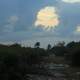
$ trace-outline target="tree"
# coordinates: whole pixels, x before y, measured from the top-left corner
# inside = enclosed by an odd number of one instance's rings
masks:
[[[72,65],[75,66],[79,66],[80,68],[80,48],[77,47],[75,50],[73,50],[72,54],[73,52],[72,59]]]
[[[72,64],[74,66],[79,66],[80,68],[80,61],[79,63],[80,59],[80,42],[75,42],[73,41],[69,43],[66,45],[67,52],[65,56],[66,61],[68,64]]]
[[[40,42],[36,42],[34,46],[35,48],[39,48],[40,46]]]
[[[65,52],[66,54],[65,42],[63,41],[64,42],[60,42],[54,46],[51,50],[56,56],[64,56]]]
[[[52,49],[51,48],[51,44],[48,44],[47,49],[48,50]]]
[[[59,47],[63,47],[65,44],[65,42],[63,41],[61,42],[59,42],[55,45]]]

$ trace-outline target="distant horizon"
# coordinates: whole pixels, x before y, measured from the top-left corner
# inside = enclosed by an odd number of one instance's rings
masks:
[[[23,42],[25,43],[21,42],[23,43],[19,42],[0,42],[1,45],[8,45],[19,44],[23,47],[30,47],[34,48],[34,46],[36,42],[40,42],[40,48],[48,49],[47,48],[48,44],[52,45],[50,46],[53,47],[59,43],[61,42],[65,42],[65,46],[66,45],[69,43],[74,41],[75,42],[80,42],[80,39],[79,41],[75,41],[74,40],[66,42],[64,41],[57,41],[53,42],[53,45],[52,42],[48,42],[48,43],[44,45],[43,42],[38,41],[32,42],[32,40],[30,44],[30,42]]]

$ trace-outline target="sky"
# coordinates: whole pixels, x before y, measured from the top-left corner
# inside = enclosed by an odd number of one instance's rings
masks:
[[[53,45],[59,42],[60,41],[70,42],[71,41],[79,41],[80,39],[80,0],[0,0],[0,43],[8,44],[15,43],[19,43],[23,45],[24,46],[35,46],[33,45],[37,42],[41,42],[41,46],[44,47],[46,47],[49,43]]]

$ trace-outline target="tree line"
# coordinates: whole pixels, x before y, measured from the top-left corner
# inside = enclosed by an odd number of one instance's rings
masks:
[[[40,70],[34,67],[36,65],[40,66],[38,65],[42,64],[40,63],[44,61],[44,58],[50,55],[54,54],[56,56],[65,57],[65,59],[66,63],[71,65],[74,66],[80,66],[80,61],[79,63],[80,57],[80,42],[75,42],[73,41],[67,44],[64,43],[66,42],[60,42],[52,47],[52,45],[50,44],[48,44],[47,49],[40,48],[40,42],[36,42],[34,46],[34,48],[28,47],[23,47],[19,44],[6,45],[0,44],[0,80],[25,80],[24,77],[27,73],[28,74],[39,72],[38,70]]]

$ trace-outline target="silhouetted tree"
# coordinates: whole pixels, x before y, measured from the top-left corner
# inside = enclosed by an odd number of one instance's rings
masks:
[[[47,60],[50,55],[52,56],[52,54],[55,54],[57,56],[64,56],[65,52],[66,53],[65,58],[66,56],[66,61],[72,62],[71,63],[71,64],[76,66],[80,66],[80,42],[72,42],[68,43],[65,47],[65,43],[63,42],[59,42],[58,44],[51,48],[51,45],[50,44],[47,46],[48,50],[46,50],[42,48],[40,48],[40,42],[35,42],[37,43],[33,46],[36,48],[26,47],[20,47],[22,46],[18,44],[8,45],[4,45],[0,44],[0,80],[23,80],[24,76],[28,74],[30,74],[34,72],[37,73],[35,72],[39,72],[39,70],[38,70],[32,66],[34,65],[35,67],[36,63],[38,65],[42,64],[40,63],[44,61],[44,60]],[[45,61],[46,62],[48,61]]]
[[[79,66],[80,68],[80,48],[78,48],[73,51],[72,60],[72,65],[77,66]]]
[[[39,48],[40,46],[40,42],[36,42],[34,46],[35,48]]]
[[[64,42],[60,42],[54,46],[51,50],[56,56],[64,56],[64,53],[66,53],[66,49],[64,44],[66,43]]]
[[[65,42],[63,40],[62,42],[59,42],[54,46],[63,47],[65,46]]]
[[[47,49],[48,50],[52,49],[51,48],[51,44],[48,44]]]
[[[73,41],[69,43],[66,45],[67,54],[66,52],[65,57],[66,61],[68,64],[75,65],[76,66],[80,64],[79,62],[80,56],[80,42],[75,42]]]

